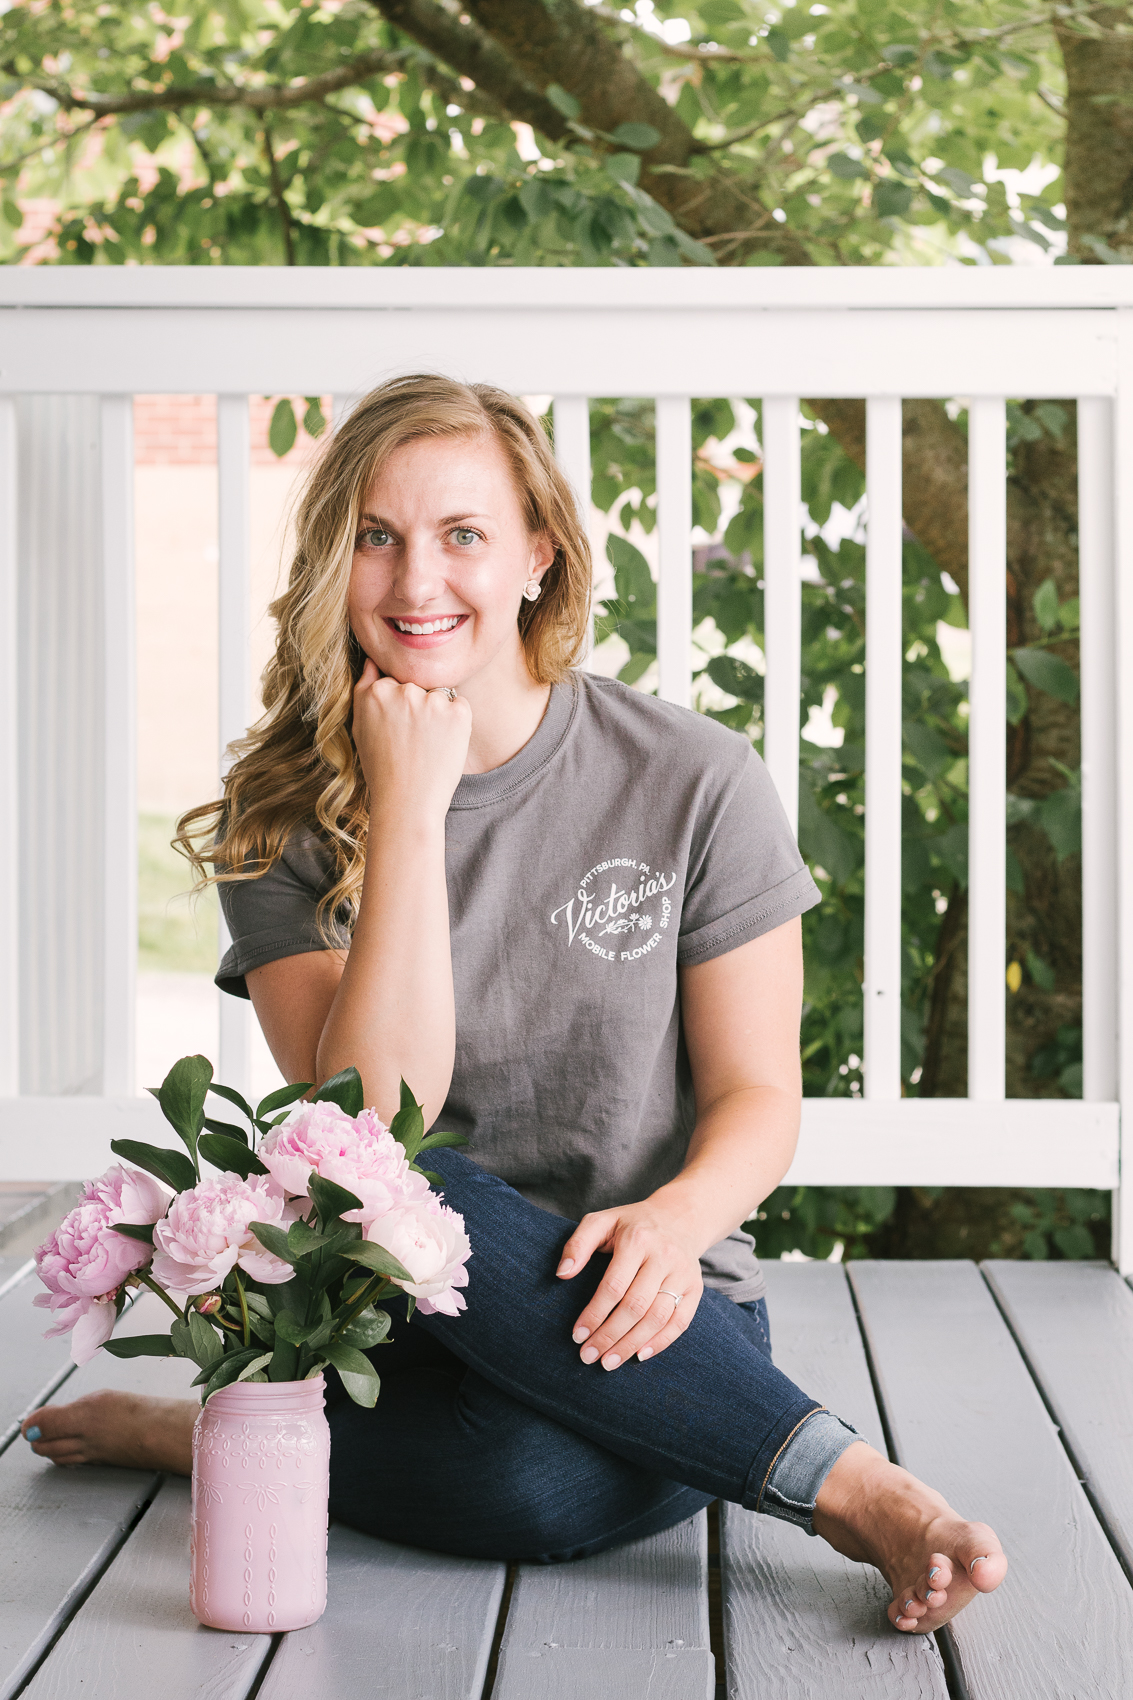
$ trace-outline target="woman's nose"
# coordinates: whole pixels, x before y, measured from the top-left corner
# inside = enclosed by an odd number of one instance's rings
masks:
[[[418,540],[411,537],[406,540],[397,556],[393,577],[393,587],[397,597],[408,606],[420,607],[443,592],[444,580],[434,548],[429,540]]]

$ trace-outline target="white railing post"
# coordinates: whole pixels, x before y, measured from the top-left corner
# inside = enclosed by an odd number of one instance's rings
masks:
[[[656,468],[658,537],[657,636],[658,670],[658,695],[664,700],[687,707],[691,696],[692,574],[691,563],[692,493],[691,403],[687,397],[662,396],[656,399]]]
[[[15,1096],[19,1089],[19,914],[20,910],[18,852],[20,832],[18,710],[18,629],[17,532],[18,450],[16,404],[13,398],[0,397],[0,820],[4,823],[0,830],[0,1096]]]
[[[765,643],[764,758],[794,833],[798,825],[801,641],[801,497],[799,401],[795,396],[764,399],[762,415],[764,522],[764,631]]]
[[[103,607],[103,738],[104,746],[102,1010],[103,1034],[103,1092],[108,1095],[132,1095],[135,1090],[136,969],[138,948],[137,891],[137,739],[134,509],[133,396],[102,396],[100,410]]]
[[[580,524],[584,532],[589,532],[591,500],[591,454],[588,398],[577,396],[556,396],[553,401],[553,436],[556,461],[571,485],[575,495]],[[585,662],[594,648],[593,613],[591,609],[585,653],[581,659]]]
[[[1116,730],[1117,818],[1117,866],[1124,872],[1119,884],[1117,917],[1118,1019],[1118,1093],[1121,1105],[1120,1144],[1120,1183],[1113,1195],[1113,1257],[1122,1273],[1133,1273],[1133,1172],[1133,1053],[1133,777],[1128,766],[1133,758],[1133,582],[1133,494],[1128,475],[1116,475],[1115,593],[1116,607],[1116,675],[1113,714]],[[1117,384],[1115,408],[1114,463],[1116,470],[1133,466],[1133,307],[1116,310],[1118,330]]]
[[[901,1095],[901,914],[903,605],[902,600],[902,412],[900,398],[885,397],[867,400],[866,721],[864,1072],[865,1097],[872,1099],[898,1099]]]
[[[972,641],[969,742],[968,1096],[977,1100],[1001,1100],[1005,1097],[1006,781],[1006,408],[1002,399],[986,398],[972,400],[969,412],[969,598]]]
[[[218,712],[221,778],[228,771],[228,745],[247,731],[249,712],[250,568],[251,550],[250,495],[250,427],[247,395],[218,395],[217,400],[218,454]],[[219,1017],[219,1079],[246,1095],[250,1093],[251,1009],[246,1002],[221,993]],[[219,948],[222,955],[231,941],[222,914],[219,925]]]
[[[1117,1095],[1117,956],[1118,868],[1116,850],[1115,672],[1113,408],[1108,398],[1081,398],[1077,403],[1081,710],[1083,1025],[1083,1097],[1089,1101],[1113,1101]]]

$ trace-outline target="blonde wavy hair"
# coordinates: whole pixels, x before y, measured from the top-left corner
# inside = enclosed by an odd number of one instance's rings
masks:
[[[589,545],[572,490],[556,464],[544,429],[519,398],[486,384],[466,385],[438,375],[416,374],[391,380],[368,394],[335,432],[314,464],[296,509],[295,546],[287,588],[269,608],[277,627],[276,649],[262,676],[263,716],[229,750],[234,759],[225,779],[223,797],[190,810],[179,819],[174,844],[194,865],[198,892],[210,884],[260,878],[279,858],[290,835],[301,826],[314,830],[333,850],[336,880],[318,906],[318,926],[329,944],[337,944],[356,916],[365,866],[369,796],[351,733],[353,690],[366,658],[348,623],[347,600],[355,543],[366,493],[390,456],[405,444],[420,439],[488,438],[498,444],[508,461],[528,532],[546,534],[556,549],[538,601],[520,603],[518,627],[529,670],[538,684],[562,682],[582,652],[589,614],[592,571]]]

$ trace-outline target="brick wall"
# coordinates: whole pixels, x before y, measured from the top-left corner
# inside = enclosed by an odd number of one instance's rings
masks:
[[[137,395],[134,402],[135,462],[137,466],[216,465],[216,398],[211,395],[153,395]],[[306,404],[302,397],[293,397],[300,428],[294,447],[281,459],[272,452],[268,439],[268,429],[277,398],[267,400],[258,396],[250,397],[251,465],[300,467],[317,452],[318,443],[303,431],[302,419]],[[330,398],[323,397],[324,416],[329,416]]]

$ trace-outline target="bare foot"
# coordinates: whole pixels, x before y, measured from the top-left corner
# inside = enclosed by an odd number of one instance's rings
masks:
[[[894,1594],[886,1615],[898,1630],[930,1633],[949,1621],[979,1593],[991,1593],[1005,1576],[1009,1564],[996,1536],[986,1524],[963,1520],[936,1492],[862,1442],[848,1446],[831,1470],[818,1493],[813,1521],[816,1532],[846,1557],[873,1564],[884,1575]]]
[[[33,1451],[59,1465],[100,1464],[155,1469],[188,1476],[192,1468],[192,1430],[200,1406],[194,1401],[148,1397],[102,1389],[65,1405],[48,1404],[31,1413],[21,1425],[21,1433],[31,1442]]]

